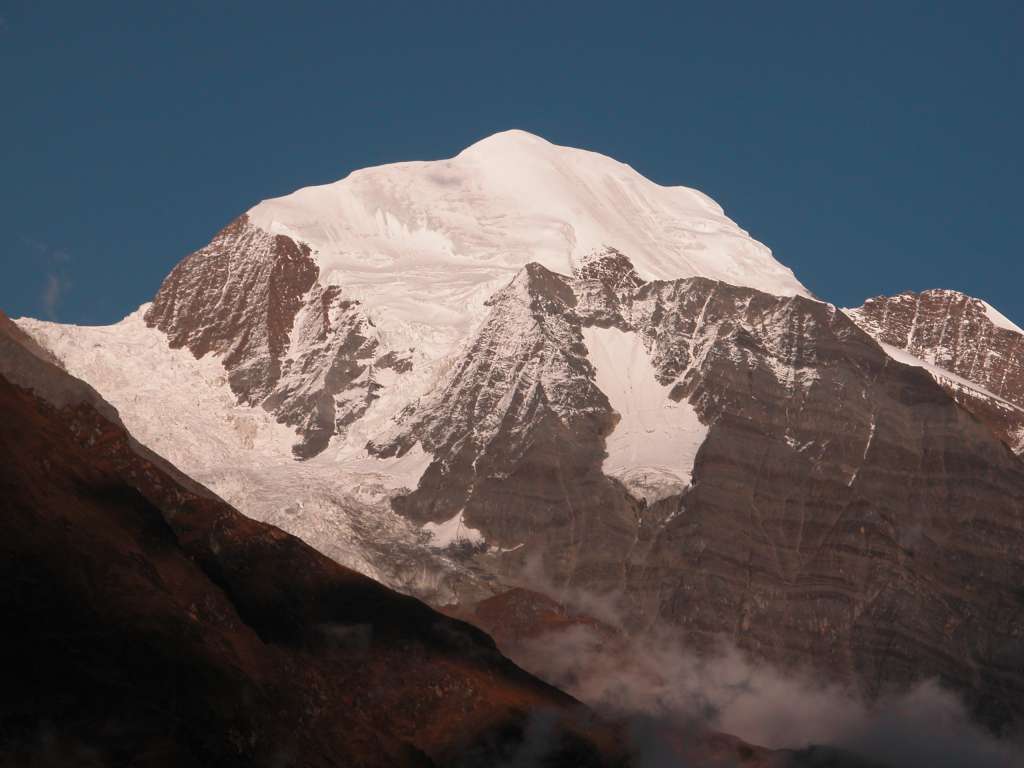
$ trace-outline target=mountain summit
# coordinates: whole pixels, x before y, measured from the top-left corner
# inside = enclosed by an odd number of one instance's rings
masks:
[[[480,319],[482,302],[529,262],[536,262],[555,272],[569,274],[586,254],[611,246],[629,255],[638,274],[645,280],[703,276],[780,295],[808,293],[789,269],[776,262],[768,248],[748,236],[708,196],[687,187],[663,187],[645,178],[627,165],[598,153],[559,146],[519,129],[490,135],[448,160],[398,163],[360,170],[335,183],[302,189],[284,197],[261,202],[247,213],[253,226],[310,245],[324,284],[345,285],[346,294],[363,302],[376,325],[399,345],[446,344]]]

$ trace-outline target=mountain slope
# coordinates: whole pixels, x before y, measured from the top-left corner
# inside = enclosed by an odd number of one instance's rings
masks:
[[[397,432],[371,448],[386,457],[419,440],[435,458],[416,490],[393,501],[396,509],[414,520],[440,523],[454,515],[491,546],[479,560],[497,573],[514,577],[538,558],[549,583],[622,598],[630,627],[670,626],[681,641],[709,648],[724,635],[752,654],[784,667],[805,664],[874,695],[936,675],[965,694],[983,717],[1000,724],[1018,718],[1024,680],[1019,671],[1024,614],[1017,587],[1024,574],[1024,464],[921,369],[899,364],[835,307],[801,297],[777,297],[700,278],[646,283],[630,277],[627,257],[611,252],[592,264],[606,281],[557,275],[532,264],[499,297],[445,386],[404,413]],[[629,423],[604,395],[586,343],[596,333],[634,336],[662,394],[644,401],[655,426],[686,405],[697,419],[654,452],[661,464],[649,467],[642,442],[658,440],[655,428],[631,439],[630,463],[610,477],[615,435]],[[534,315],[532,326],[506,306]],[[665,465],[681,473],[666,483]]]

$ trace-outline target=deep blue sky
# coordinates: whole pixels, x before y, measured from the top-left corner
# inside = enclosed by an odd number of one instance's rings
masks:
[[[0,2],[0,309],[84,324],[114,321],[150,298],[171,266],[257,200],[340,178],[355,168],[392,161],[448,157],[484,135],[514,127],[614,156],[661,183],[693,185],[714,197],[736,221],[769,246],[817,295],[843,305],[859,304],[865,296],[931,287],[954,287],[987,299],[1024,325],[1021,189],[1024,147],[1024,4],[1017,2],[737,3],[672,4],[535,2],[186,3]]]

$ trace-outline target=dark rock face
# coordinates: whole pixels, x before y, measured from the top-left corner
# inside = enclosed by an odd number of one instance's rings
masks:
[[[941,378],[940,383],[959,403],[992,428],[999,437],[1018,453],[1024,450],[1024,335],[994,322],[982,301],[955,291],[931,290],[918,293],[905,293],[890,297],[875,297],[849,314],[861,328],[878,340],[952,373],[955,377]],[[972,388],[956,377],[978,386]]]
[[[318,281],[318,269],[307,246],[282,235],[273,235],[251,225],[244,215],[220,232],[208,245],[181,261],[165,280],[146,315],[146,323],[167,333],[172,347],[187,347],[198,358],[210,353],[220,357],[239,402],[265,407],[283,423],[296,428],[299,440],[293,449],[298,458],[310,458],[323,450],[329,441],[365,412],[380,386],[373,377],[374,367],[405,371],[411,364],[408,357],[389,352],[376,362],[379,344],[376,334],[357,301],[344,298],[338,286],[322,286]]]
[[[419,520],[446,520],[456,510],[492,544],[505,550],[494,569],[516,575],[530,558],[540,558],[548,580],[598,593],[620,594],[632,627],[667,626],[692,645],[708,648],[724,636],[756,657],[784,666],[810,664],[826,677],[857,685],[872,696],[934,675],[963,692],[980,715],[996,727],[1020,716],[1024,689],[1024,613],[1019,586],[1024,578],[1024,465],[988,428],[952,399],[925,371],[895,362],[841,311],[811,299],[777,297],[700,278],[646,283],[630,278],[620,254],[609,254],[572,279],[531,264],[493,302],[491,313],[443,389],[405,414],[404,429],[373,447],[386,456],[421,440],[436,458],[415,492],[395,502],[396,509]],[[601,441],[615,429],[617,415],[596,385],[580,330],[588,325],[615,326],[641,336],[662,385],[671,386],[671,398],[690,402],[710,430],[697,455],[691,488],[649,506],[601,471]]]
[[[314,285],[318,271],[307,247],[281,235],[272,235],[250,225],[243,215],[223,229],[208,245],[181,261],[166,278],[146,315],[147,323],[167,333],[172,347],[187,347],[198,357],[211,353],[221,355],[233,389],[244,403],[259,404],[273,389],[281,376],[281,362],[287,346],[289,333],[304,296]]]
[[[645,283],[636,273],[632,264],[626,256],[614,249],[607,249],[592,255],[577,267],[574,274],[574,290],[581,313],[586,315],[591,325],[627,327],[622,315],[623,300],[628,301],[634,291]]]
[[[716,342],[679,384],[713,426],[697,458],[694,487],[679,500],[668,521],[650,531],[650,550],[631,566],[627,590],[647,595],[647,610],[678,627],[699,643],[724,633],[753,654],[783,665],[807,659],[828,675],[855,681],[870,694],[935,675],[969,694],[981,714],[997,724],[1019,716],[1023,624],[1015,585],[1024,573],[1024,466],[922,371],[893,363],[842,315],[829,307],[803,299],[783,300],[728,291],[717,300],[710,295],[701,306],[705,325],[721,317]]]
[[[285,361],[281,378],[273,393],[263,401],[264,407],[278,415],[280,421],[297,427],[302,440],[293,450],[299,458],[308,458],[324,450],[332,436],[362,416],[375,394],[373,381],[367,373],[379,344],[356,302],[343,300],[337,287],[324,288],[318,284],[297,318],[292,333],[292,344],[296,354]]]
[[[625,755],[618,731],[594,720],[573,700],[529,676],[500,656],[487,636],[335,564],[277,528],[249,520],[132,440],[108,408],[98,411],[92,391],[25,347],[5,317],[0,316],[0,408],[6,428],[0,434],[0,497],[3,510],[0,541],[0,606],[7,621],[1,643],[6,658],[19,660],[20,673],[8,677],[0,697],[0,762],[20,765],[273,766],[370,766],[495,765],[522,748],[530,716],[542,716],[550,727],[543,757],[553,765],[624,765]],[[55,403],[35,392],[59,395]]]

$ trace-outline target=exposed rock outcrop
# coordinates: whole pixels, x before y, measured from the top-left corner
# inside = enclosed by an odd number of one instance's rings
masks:
[[[951,290],[930,290],[919,293],[909,292],[890,297],[879,296],[848,313],[864,330],[888,347],[905,352],[925,364],[939,382],[958,402],[988,425],[1017,453],[1024,452],[1024,333],[984,301]]]
[[[338,286],[323,286],[318,280],[319,269],[308,246],[283,235],[272,235],[254,226],[242,215],[214,237],[210,244],[182,260],[165,280],[145,316],[146,323],[167,333],[172,347],[187,347],[197,358],[212,353],[222,362],[239,402],[268,409],[280,422],[296,428],[297,442],[293,449],[298,458],[309,458],[321,452],[333,437],[365,413],[381,386],[374,374],[375,370],[407,371],[412,364],[408,356],[392,351],[380,353],[379,338],[357,301],[346,297]]]
[[[232,388],[247,404],[260,404],[273,390],[281,376],[281,369],[294,320],[303,304],[303,298],[315,284],[318,270],[308,248],[282,235],[271,235],[251,225],[244,214],[219,232],[208,245],[182,260],[166,278],[145,316],[148,323],[167,333],[172,347],[188,347],[198,358],[212,352],[221,358],[229,376]]]

